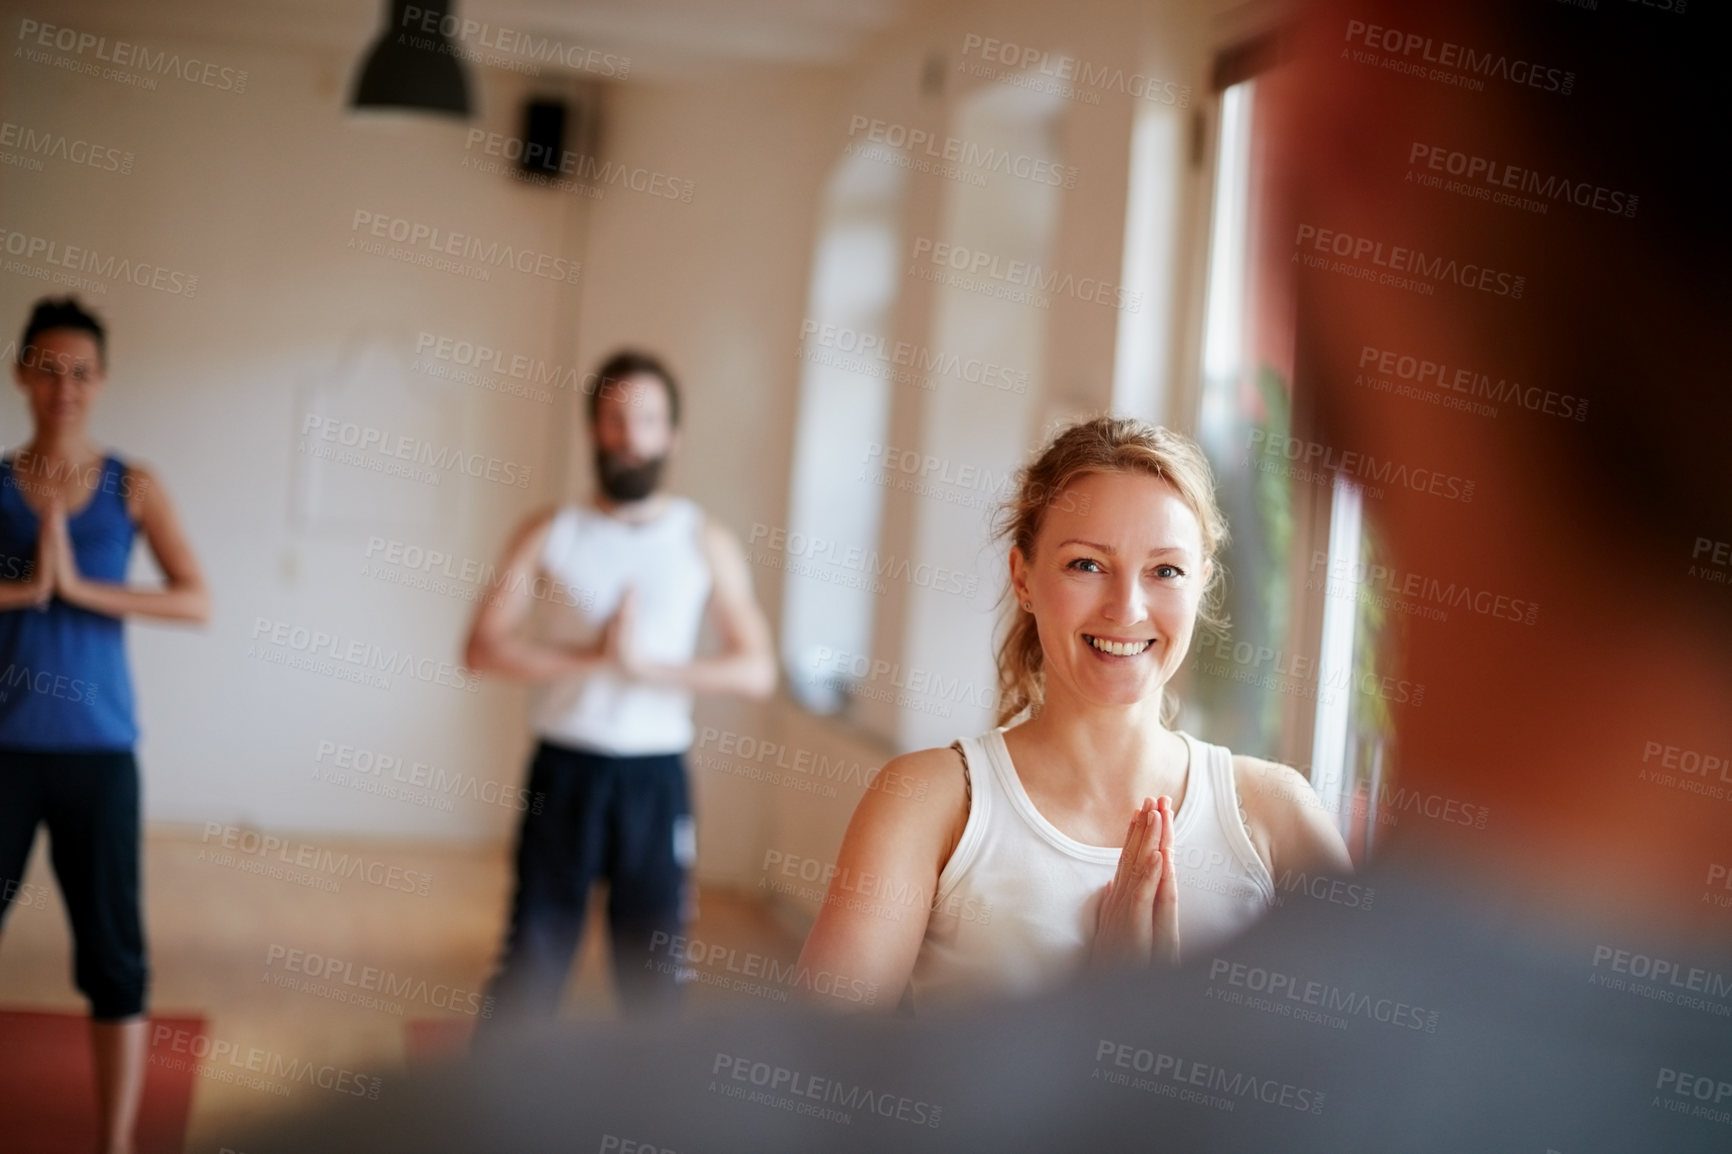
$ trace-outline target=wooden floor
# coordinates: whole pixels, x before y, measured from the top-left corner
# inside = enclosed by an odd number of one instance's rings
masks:
[[[290,1061],[326,1063],[367,1074],[403,1063],[407,1022],[470,1019],[499,944],[510,884],[506,847],[483,850],[372,842],[310,841],[285,834],[277,847],[235,838],[228,850],[196,829],[158,829],[146,836],[144,870],[153,1011],[203,1014],[209,1038],[241,1050],[254,1046]],[[0,938],[0,1006],[85,1012],[85,1003],[70,982],[70,935],[40,838],[23,889]],[[318,1091],[302,1084],[288,1094],[201,1077],[194,1091],[187,1150],[212,1151],[232,1144],[245,1122],[290,1109]],[[800,945],[751,893],[705,889],[691,937],[790,964]],[[561,1013],[567,1018],[603,1018],[615,1014],[598,903],[592,903],[591,920]],[[727,972],[712,964],[686,989],[691,1012],[779,996],[775,989],[727,990]],[[379,1005],[354,1004],[277,981],[301,981],[342,997],[380,982],[362,977],[367,966],[390,974],[403,996],[376,995]],[[292,950],[303,972],[314,954],[333,975],[323,981],[286,969]],[[166,1053],[173,1040],[159,1041],[154,1053]]]

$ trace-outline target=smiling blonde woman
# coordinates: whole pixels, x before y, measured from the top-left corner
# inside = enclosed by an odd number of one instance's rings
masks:
[[[1297,772],[1172,730],[1168,683],[1179,671],[1198,621],[1216,624],[1217,557],[1227,533],[1206,462],[1194,441],[1136,420],[1101,417],[1066,428],[1018,475],[1019,491],[1001,512],[1014,614],[998,655],[1001,702],[997,727],[979,736],[894,758],[884,770],[910,778],[910,790],[866,792],[845,833],[832,886],[800,957],[800,971],[876,986],[882,1007],[908,989],[917,1008],[1033,993],[1095,969],[1177,962],[1212,950],[1254,922],[1276,899],[1274,878],[1286,871],[1347,873],[1352,865],[1339,835]],[[838,890],[845,880],[871,877],[875,893],[931,895],[931,901],[899,908]]]

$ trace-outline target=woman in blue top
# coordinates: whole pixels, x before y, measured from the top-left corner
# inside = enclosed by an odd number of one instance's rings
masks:
[[[72,928],[76,985],[90,1001],[102,1147],[112,1154],[129,1151],[146,1064],[144,1007],[147,971],[139,896],[139,779],[133,749],[138,735],[124,644],[123,617],[133,615],[197,622],[208,620],[209,602],[199,568],[167,496],[150,471],[100,451],[86,436],[87,417],[105,382],[104,331],[99,321],[70,298],[38,301],[19,343],[14,375],[29,408],[34,433],[28,443],[0,459],[0,920],[23,887],[24,869],[39,823],[48,827],[52,862]],[[127,586],[127,561],[136,531],[141,531],[167,581],[159,591]]]

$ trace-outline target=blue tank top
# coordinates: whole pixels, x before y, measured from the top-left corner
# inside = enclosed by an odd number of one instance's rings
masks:
[[[0,749],[68,751],[129,751],[137,741],[133,688],[126,656],[122,619],[72,606],[56,596],[42,609],[31,607],[0,612]],[[117,457],[105,455],[91,500],[67,521],[72,548],[81,576],[116,583],[124,581],[135,530],[124,499],[125,466]],[[35,561],[41,520],[26,502],[11,459],[0,460],[0,578],[26,580]]]

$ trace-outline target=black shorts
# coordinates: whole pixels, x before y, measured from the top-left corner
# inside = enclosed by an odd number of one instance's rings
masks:
[[[656,1013],[678,1005],[676,960],[668,953],[669,943],[689,919],[691,892],[688,874],[696,852],[686,764],[682,755],[616,756],[564,747],[544,740],[537,745],[529,771],[530,808],[522,817],[515,853],[516,881],[504,951],[489,990],[501,1019],[552,1017],[580,941],[592,883],[607,881],[612,967],[616,991],[627,1013]]]

